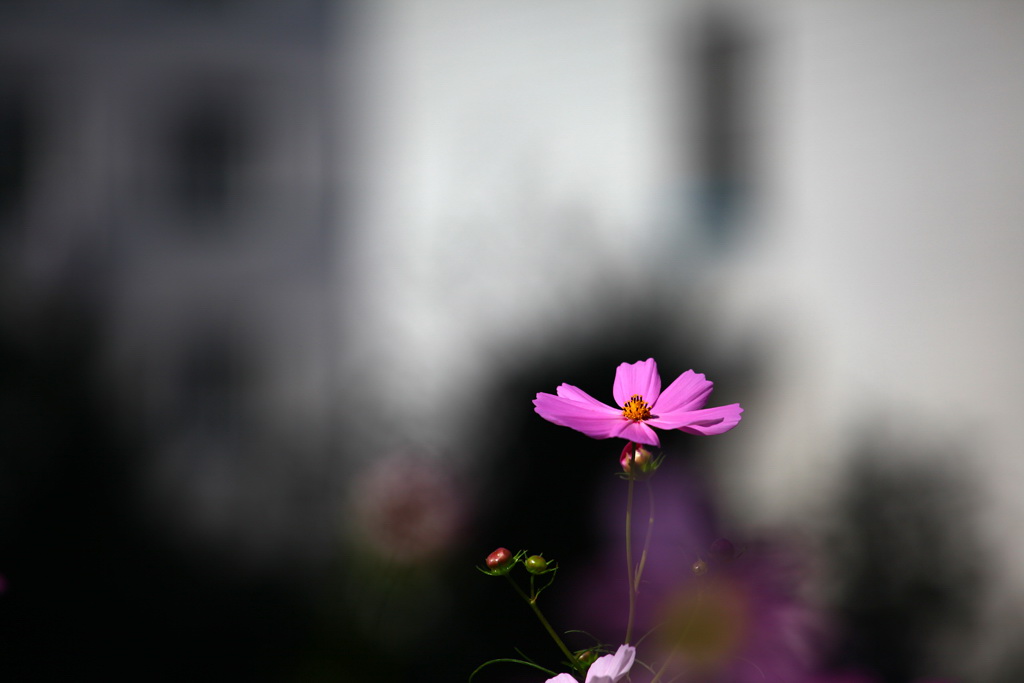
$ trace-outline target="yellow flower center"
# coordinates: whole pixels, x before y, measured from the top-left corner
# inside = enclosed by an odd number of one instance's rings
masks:
[[[650,406],[643,400],[641,395],[634,395],[626,403],[623,407],[622,412],[623,416],[627,419],[635,421],[640,421],[645,420],[651,417]]]

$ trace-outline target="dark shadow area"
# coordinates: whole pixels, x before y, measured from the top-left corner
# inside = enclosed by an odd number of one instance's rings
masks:
[[[16,324],[7,316],[0,319],[0,569],[6,585],[0,600],[0,678],[7,680],[63,680],[95,677],[100,679],[181,680],[198,673],[249,680],[280,680],[310,627],[294,588],[272,579],[241,576],[182,553],[145,523],[133,471],[145,453],[146,443],[132,426],[109,413],[97,377],[97,334],[91,303],[70,298],[47,305]]]
[[[902,683],[936,676],[942,672],[928,670],[939,644],[971,632],[978,616],[976,608],[985,582],[985,553],[975,532],[976,495],[970,477],[947,466],[955,452],[914,452],[881,441],[865,444],[852,459],[845,494],[840,504],[840,525],[832,541],[831,563],[841,584],[837,615],[846,638],[838,655],[838,668],[868,672],[886,683]]]

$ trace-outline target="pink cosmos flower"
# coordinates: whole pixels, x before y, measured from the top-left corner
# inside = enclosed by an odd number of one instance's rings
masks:
[[[605,655],[599,658],[589,667],[586,677],[585,683],[618,683],[629,671],[635,659],[635,648],[628,645],[621,645],[615,654]],[[548,683],[577,683],[575,678],[566,672],[545,681]]]
[[[724,433],[738,424],[743,410],[738,403],[714,408],[703,408],[714,385],[702,375],[689,370],[682,374],[663,391],[654,358],[630,364],[622,362],[617,369],[613,387],[613,396],[618,407],[607,406],[578,388],[564,383],[557,388],[557,395],[538,393],[534,403],[536,412],[549,421],[561,426],[566,426],[598,439],[618,437],[641,444],[660,446],[659,438],[653,428],[681,431],[694,434],[713,435]]]

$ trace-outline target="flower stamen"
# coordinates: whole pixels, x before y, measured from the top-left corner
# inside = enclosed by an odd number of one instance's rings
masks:
[[[635,421],[641,421],[651,418],[650,405],[644,401],[641,395],[634,395],[626,403],[623,407],[622,412],[623,416],[627,419]]]

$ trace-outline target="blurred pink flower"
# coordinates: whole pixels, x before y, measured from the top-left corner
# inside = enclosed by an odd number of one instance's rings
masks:
[[[617,683],[628,674],[635,659],[635,648],[628,645],[621,645],[615,654],[604,655],[593,662],[588,670],[585,683]],[[563,673],[549,679],[545,683],[576,683],[576,679],[568,673]]]
[[[377,461],[354,479],[350,520],[365,546],[379,555],[403,563],[418,563],[432,560],[452,547],[464,525],[467,504],[449,470],[437,461],[426,458],[396,454]]]
[[[557,395],[538,393],[534,402],[536,412],[549,421],[561,426],[566,426],[598,439],[618,437],[642,444],[660,446],[659,438],[653,428],[682,431],[693,434],[712,435],[724,433],[738,424],[743,410],[739,404],[703,409],[714,385],[702,375],[689,370],[682,374],[662,392],[660,378],[654,358],[632,364],[622,363],[617,367],[612,396],[619,407],[608,406],[578,388],[564,383],[557,388]]]
[[[869,675],[864,673],[854,672],[841,672],[837,673],[831,673],[821,674],[806,682],[807,683],[882,683],[881,679]],[[942,679],[930,679],[914,679],[913,683],[954,683],[950,680]]]
[[[665,673],[659,680],[710,683],[807,683],[823,664],[835,633],[826,613],[807,598],[808,581],[813,579],[811,556],[788,544],[763,541],[734,544],[721,540],[713,501],[703,479],[688,469],[682,459],[669,458],[649,484],[656,499],[656,519],[637,601],[635,633],[642,635],[641,656],[657,670],[667,662]],[[627,494],[619,481],[608,481],[608,490],[596,500],[608,544],[572,585],[573,618],[598,640],[620,638],[628,610],[628,594],[621,580],[624,521],[620,512]],[[646,516],[632,520],[634,538],[642,538],[647,524]],[[646,670],[636,666],[630,676],[633,683],[649,680]]]

